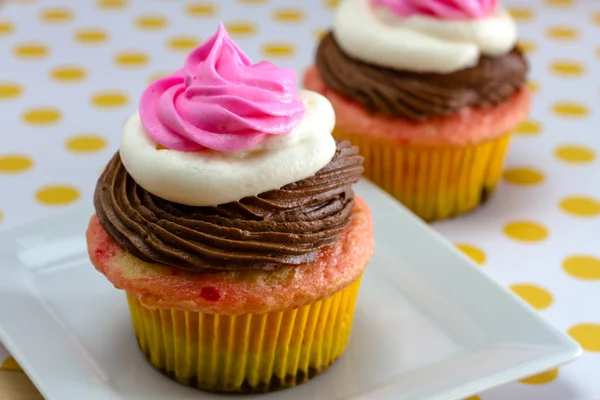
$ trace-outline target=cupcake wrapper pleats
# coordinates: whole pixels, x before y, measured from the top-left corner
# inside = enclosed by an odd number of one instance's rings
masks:
[[[182,384],[210,391],[248,393],[265,392],[294,386],[304,382],[326,369],[343,353],[349,339],[360,282],[360,278],[351,285],[323,300],[293,309],[262,314],[223,315],[172,309],[150,309],[143,306],[134,295],[127,294],[135,333],[141,350],[153,366]]]
[[[426,221],[438,220],[456,216],[475,208],[486,200],[494,191],[500,178],[505,156],[510,140],[511,134],[505,134],[496,139],[473,145],[463,146],[421,146],[398,143],[390,140],[374,138],[367,135],[348,133],[336,127],[334,134],[337,138],[349,140],[360,149],[360,153],[365,159],[364,165],[365,169],[364,175],[398,200],[413,212]]]

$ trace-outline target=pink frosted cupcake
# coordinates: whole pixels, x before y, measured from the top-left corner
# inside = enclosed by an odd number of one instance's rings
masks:
[[[334,113],[330,103],[318,93],[295,90],[295,72],[263,61],[254,65],[229,37],[221,24],[218,33],[190,53],[182,69],[151,84],[142,95],[139,111],[126,122],[119,152],[111,160],[97,183],[94,200],[96,214],[91,219],[87,233],[88,250],[92,263],[115,287],[126,291],[134,328],[141,350],[152,365],[182,384],[217,392],[263,392],[298,385],[326,369],[343,353],[350,335],[361,276],[373,251],[373,233],[370,210],[351,188],[362,172],[362,160],[355,146],[333,139]]]
[[[358,146],[365,159],[365,175],[426,220],[447,218],[473,209],[490,196],[498,182],[511,133],[528,116],[530,97],[526,84],[527,62],[518,47],[516,25],[509,14],[492,0],[344,0],[337,9],[332,31],[321,40],[316,57],[316,65],[309,70],[305,78],[305,87],[323,94],[331,101],[336,113],[335,136],[349,140]]]

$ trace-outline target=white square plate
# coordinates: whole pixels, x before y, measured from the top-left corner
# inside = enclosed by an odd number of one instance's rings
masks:
[[[308,383],[296,388],[258,397],[268,399],[392,399],[447,400],[464,398],[500,384],[550,369],[572,360],[580,354],[580,347],[566,335],[550,326],[523,302],[491,280],[448,242],[370,183],[361,181],[356,189],[373,210],[376,233],[376,250],[364,277],[357,307],[353,334],[346,353],[329,370]],[[93,208],[87,207],[0,234],[0,338],[48,400],[185,399],[206,399],[241,398],[214,395],[183,387],[165,377],[148,365],[139,351],[131,328],[124,294],[116,289],[92,267],[87,257],[84,233]]]

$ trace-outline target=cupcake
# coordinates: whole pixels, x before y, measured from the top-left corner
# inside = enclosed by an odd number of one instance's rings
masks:
[[[348,140],[357,145],[365,159],[365,176],[388,192],[423,219],[428,221],[455,216],[475,208],[489,197],[497,186],[511,134],[527,116],[530,106],[530,94],[526,85],[527,61],[517,46],[517,27],[510,15],[493,0],[344,0],[336,11],[332,30],[323,37],[318,46],[315,65],[307,71],[304,84],[307,89],[319,92],[330,100],[336,113],[335,137]]]
[[[317,93],[295,90],[296,72],[265,62],[253,63],[230,38],[221,24],[216,34],[189,54],[182,69],[151,84],[142,94],[138,112],[126,121],[120,147],[97,182],[94,198],[95,212],[86,233],[89,256],[94,265],[116,288],[125,290],[139,347],[150,364],[181,384],[216,392],[264,392],[301,384],[329,367],[343,353],[349,338],[360,280],[373,250],[373,231],[370,211],[364,201],[354,195],[353,188],[363,170],[357,147],[333,138],[334,112],[328,100]]]

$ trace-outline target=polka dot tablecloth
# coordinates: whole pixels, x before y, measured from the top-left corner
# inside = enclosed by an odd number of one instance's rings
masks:
[[[168,0],[47,0],[9,0],[0,11],[0,229],[7,229],[90,200],[99,171],[117,149],[124,120],[136,110],[138,96],[147,83],[179,67],[187,52],[215,31],[218,20],[223,20],[231,35],[253,60],[269,58],[281,66],[294,67],[301,74],[311,61],[316,41],[330,24],[336,1],[234,0],[188,2]],[[585,350],[583,357],[572,364],[479,394],[482,400],[527,399],[600,400],[600,126],[600,3],[593,0],[507,0],[505,4],[519,22],[522,46],[531,59],[531,87],[535,94],[532,117],[520,126],[511,147],[501,186],[495,196],[482,208],[461,218],[433,225],[481,266],[489,275],[519,295],[547,319],[576,339]],[[5,369],[19,368],[1,347],[0,362]]]

